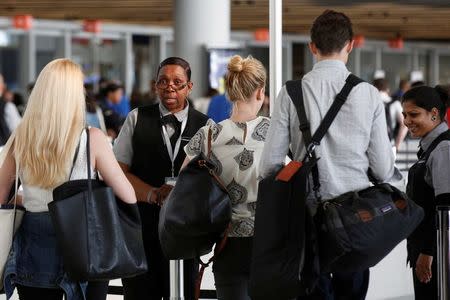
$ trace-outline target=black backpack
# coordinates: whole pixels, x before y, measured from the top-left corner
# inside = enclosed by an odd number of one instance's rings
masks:
[[[0,100],[0,146],[2,146],[6,143],[9,138],[11,134],[9,127],[7,125],[5,118],[5,107],[6,103],[1,99]]]

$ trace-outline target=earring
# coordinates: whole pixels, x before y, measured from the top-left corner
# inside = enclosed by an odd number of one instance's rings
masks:
[[[436,116],[432,116],[431,119],[434,123],[436,120]]]

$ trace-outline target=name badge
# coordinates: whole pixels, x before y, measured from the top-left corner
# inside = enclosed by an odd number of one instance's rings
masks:
[[[177,179],[177,177],[165,177],[165,184],[173,186],[175,186]]]

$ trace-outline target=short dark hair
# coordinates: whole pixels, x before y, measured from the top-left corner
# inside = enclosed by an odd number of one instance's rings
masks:
[[[106,96],[108,95],[108,93],[117,91],[119,89],[123,89],[123,87],[117,83],[111,82],[112,83],[108,83],[103,90],[103,95]]]
[[[404,89],[408,86],[406,85],[410,85],[410,84],[409,80],[405,79],[401,79],[399,83],[399,89],[403,90]]]
[[[310,32],[311,34],[311,40],[315,45],[322,55],[329,55],[341,51],[347,42],[353,40],[353,33],[351,20],[346,15],[342,13],[331,10],[325,10],[322,14],[315,19]]]
[[[191,77],[191,68],[189,64],[185,59],[178,57],[170,57],[168,58],[167,58],[160,63],[158,67],[156,77],[158,77],[160,71],[163,66],[170,65],[177,65],[183,68],[185,71],[189,81],[190,81]]]
[[[412,102],[417,106],[431,112],[432,108],[436,108],[439,112],[440,119],[443,120],[445,116],[447,107],[449,103],[449,88],[446,86],[438,85],[434,88],[427,86],[424,85],[412,88],[405,93],[402,98],[402,103],[407,102]]]
[[[373,85],[380,91],[387,91],[389,87],[388,84],[387,80],[386,80],[383,78],[378,78],[373,81]]]

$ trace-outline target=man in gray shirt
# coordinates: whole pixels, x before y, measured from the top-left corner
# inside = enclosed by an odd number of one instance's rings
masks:
[[[354,190],[359,190],[369,187],[368,169],[378,181],[386,181],[394,175],[394,157],[387,134],[384,107],[377,90],[369,83],[362,83],[354,87],[320,144],[315,151],[320,160],[318,162],[322,199],[326,201],[346,192]],[[302,84],[305,109],[310,124],[311,132],[315,132],[338,92],[342,89],[349,72],[345,65],[353,46],[353,33],[350,19],[342,13],[327,10],[315,20],[311,29],[311,41],[309,48],[317,60],[312,70],[303,77]],[[277,170],[283,163],[290,147],[294,160],[301,161],[305,154],[305,147],[295,107],[284,86],[275,102],[271,123],[262,156],[260,170],[262,178]],[[334,299],[364,299],[368,288],[369,270],[363,272],[327,274],[321,279],[312,299],[332,299],[334,293]]]

